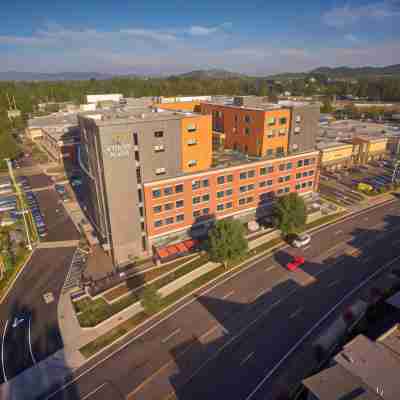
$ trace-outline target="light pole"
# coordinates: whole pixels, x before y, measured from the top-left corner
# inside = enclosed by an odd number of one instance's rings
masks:
[[[26,232],[27,240],[27,246],[29,250],[32,250],[32,246],[31,241],[28,224],[26,219],[26,215],[27,211],[25,207],[25,204],[22,198],[21,190],[19,186],[16,181],[12,167],[12,163],[11,163],[10,159],[6,158],[5,161],[6,161],[10,177],[15,188],[17,197],[19,198],[21,207],[21,210],[24,222]]]

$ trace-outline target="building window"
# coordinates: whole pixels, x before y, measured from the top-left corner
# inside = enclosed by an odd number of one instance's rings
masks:
[[[202,201],[204,202],[208,202],[210,199],[210,195],[208,194],[206,194],[202,196]]]
[[[173,193],[173,188],[171,187],[165,187],[164,190],[164,195],[172,195]]]
[[[278,189],[277,194],[279,195],[283,194],[284,190],[283,192],[283,189]]]
[[[202,186],[205,187],[209,187],[209,180],[208,179],[204,179],[202,182]]]
[[[244,205],[246,203],[246,199],[245,198],[241,198],[240,200],[239,198],[239,205]]]
[[[233,175],[227,175],[226,179],[227,177],[227,182],[232,182],[233,180]]]
[[[287,162],[286,169],[288,170],[292,169],[292,165],[293,166],[291,162],[289,162],[288,164]]]
[[[241,186],[239,189],[240,193],[243,193],[247,191],[247,186]]]
[[[250,191],[255,189],[255,185],[254,184],[250,184],[247,186],[247,190]]]
[[[204,208],[202,211],[203,215],[208,215],[210,210],[209,208]]]
[[[224,191],[221,191],[217,192],[217,198],[221,198],[224,197]]]
[[[314,174],[314,170],[310,170],[308,173],[309,176],[313,176]]]
[[[284,171],[285,169],[285,164],[280,164],[279,167],[279,171]]]
[[[197,144],[197,140],[195,139],[190,139],[187,141],[187,145],[189,146],[193,146]]]
[[[273,182],[272,180],[268,180],[267,183],[268,186],[272,186]]]
[[[232,196],[233,192],[233,190],[232,189],[228,189],[227,191],[226,189],[225,196],[228,196],[226,197],[231,196]]]
[[[296,115],[295,117],[295,121],[296,123],[300,123],[301,121],[301,116],[300,115]]]
[[[139,187],[138,192],[138,197],[139,203],[142,203],[143,199],[142,191]]]
[[[147,250],[146,238],[144,237],[142,237],[142,250],[145,251]]]
[[[161,190],[159,189],[154,190],[152,192],[152,196],[153,198],[157,198],[161,197]]]
[[[193,204],[197,204],[200,203],[201,199],[200,196],[197,196],[192,198],[192,202]]]
[[[283,155],[284,153],[284,148],[281,146],[276,148],[277,155]]]
[[[157,228],[162,226],[163,225],[163,221],[162,220],[158,220],[154,222],[154,227]]]
[[[143,207],[139,207],[139,211],[140,217],[144,217],[144,211]]]
[[[200,184],[201,186],[200,180],[194,180],[196,181],[192,181],[192,190],[195,190],[200,189]]]
[[[160,213],[162,211],[162,207],[160,206],[156,206],[154,207],[153,208],[153,213]]]
[[[315,162],[315,158],[311,158],[313,159],[310,159],[310,164],[314,164]]]
[[[139,152],[137,151],[134,152],[135,160],[135,161],[139,162],[140,160]]]
[[[182,208],[184,206],[184,202],[183,200],[179,200],[177,201],[176,202],[176,208]]]
[[[184,221],[184,214],[180,214],[176,216],[176,220],[177,222],[181,222]]]
[[[279,124],[281,125],[285,125],[287,122],[287,118],[285,117],[281,117],[279,120]]]
[[[286,182],[290,180],[291,176],[289,175],[285,177],[285,180]]]
[[[246,203],[250,203],[254,201],[254,197],[250,196],[252,197],[247,197],[246,199]]]
[[[262,169],[261,167],[259,173],[262,177],[262,175],[266,175],[267,173],[267,169],[266,167],[262,167]]]
[[[305,188],[306,187],[306,183],[304,181],[302,184],[302,188]]]
[[[176,193],[180,193],[183,192],[183,184],[179,184],[175,186],[175,191]]]
[[[223,211],[224,209],[224,204],[218,204],[217,207],[217,211]]]
[[[162,131],[155,131],[154,133],[154,137],[158,138],[162,138],[164,136],[164,132]]]
[[[300,134],[301,130],[299,126],[296,126],[294,129],[294,133],[296,134]]]
[[[268,125],[272,126],[275,125],[276,121],[276,118],[274,117],[269,117],[267,120]]]
[[[289,193],[290,191],[290,187],[287,187],[284,189],[285,193]]]
[[[259,181],[259,186],[260,188],[265,187],[266,187],[267,183],[266,181],[261,181],[260,183]]]
[[[201,213],[201,211],[199,210],[197,210],[193,212],[193,218],[195,219],[199,217],[200,217]]]
[[[246,123],[250,123],[251,119],[249,115],[245,115],[245,121]]]
[[[196,132],[197,128],[196,130],[196,125],[194,124],[189,124],[187,127],[187,131],[190,133]]]
[[[305,159],[304,162],[304,166],[306,166],[310,165],[310,159]]]
[[[310,188],[313,184],[313,182],[311,181],[310,182],[309,180],[308,185]]]
[[[242,172],[241,174],[240,172],[240,178],[241,180],[246,179],[247,179],[247,173],[246,172]]]
[[[135,146],[139,145],[138,144],[138,135],[137,133],[133,133],[133,141]]]
[[[274,156],[273,155],[273,149],[267,149],[266,154],[268,157]]]
[[[250,135],[250,128],[246,127],[245,129],[245,133],[247,136]]]
[[[197,165],[197,160],[190,160],[188,163],[188,167],[193,167]]]
[[[140,184],[142,183],[141,174],[141,172],[140,167],[137,167],[136,169],[136,173],[137,183]]]
[[[233,207],[233,203],[231,202],[229,202],[225,204],[225,208],[228,209],[232,208]]]
[[[172,203],[168,203],[164,205],[165,212],[166,211],[168,211],[173,209],[174,208],[174,204]]]
[[[283,177],[279,177],[278,181],[279,183],[283,183],[284,179]]]
[[[303,160],[299,160],[297,163],[297,167],[302,167],[303,165]]]
[[[248,171],[248,178],[254,178],[255,176],[255,170],[252,170]]]
[[[166,173],[166,169],[162,167],[163,168],[158,168],[155,170],[155,174],[158,175],[162,175]]]
[[[160,144],[162,145],[157,145],[153,146],[153,148],[154,152],[158,153],[159,152],[163,152],[165,151],[164,146],[165,145]]]
[[[174,219],[173,217],[169,217],[165,219],[165,224],[168,225],[172,224],[174,223]]]
[[[307,177],[308,176],[308,172],[303,172],[302,175],[302,177]]]
[[[217,183],[220,184],[224,184],[225,180],[225,177],[223,176],[218,176],[217,179]]]

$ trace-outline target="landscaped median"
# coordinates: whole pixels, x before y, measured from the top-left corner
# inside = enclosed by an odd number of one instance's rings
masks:
[[[219,265],[169,294],[161,299],[157,307],[150,312],[145,310],[139,312],[130,318],[127,319],[93,341],[80,348],[80,352],[87,358],[92,356],[104,348],[132,331],[151,317],[165,310],[184,297],[190,294],[195,290],[200,288],[204,285],[229,272],[237,271],[247,266],[250,260],[266,254],[286,243],[279,237],[270,240],[250,250],[244,258],[227,267]],[[80,309],[85,310],[77,315],[82,327],[84,323],[99,321],[98,323],[105,320],[107,315],[111,316],[128,306],[141,300],[140,293],[136,293],[111,304],[107,304],[103,299],[94,300],[80,308],[79,303],[76,306],[78,312]],[[207,256],[202,256],[176,271],[153,283],[152,286],[159,289],[190,272],[204,265],[207,261]],[[305,226],[306,231],[342,218],[349,212],[344,211],[323,217]]]

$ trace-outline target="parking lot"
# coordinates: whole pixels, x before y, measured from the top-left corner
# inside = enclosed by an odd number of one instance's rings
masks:
[[[335,179],[321,174],[320,194],[344,207],[349,207],[354,206],[364,199],[364,196],[356,191],[353,187],[346,185],[343,180]]]
[[[32,189],[37,189],[45,187],[47,187],[53,184],[53,182],[50,177],[44,174],[39,174],[35,175],[27,176],[26,179]]]

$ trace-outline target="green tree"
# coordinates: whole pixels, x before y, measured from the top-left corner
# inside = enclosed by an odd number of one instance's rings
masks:
[[[150,286],[146,286],[141,295],[141,304],[144,309],[146,314],[150,315],[155,313],[155,312],[159,311],[161,304],[162,299],[160,294],[157,290],[153,285],[148,285]]]
[[[245,236],[243,224],[237,220],[230,219],[226,219],[215,222],[216,223],[209,233],[208,244],[208,248],[211,260],[223,263],[225,267],[231,262],[233,262],[245,255],[248,249],[248,244]]]
[[[298,231],[304,227],[306,222],[306,206],[304,200],[296,193],[290,193],[290,194],[280,197],[276,202],[274,206],[273,213],[276,227],[280,229],[282,233],[285,237],[298,233]]]
[[[333,108],[329,99],[325,99],[321,108],[321,113],[330,113],[334,111],[334,108]]]

